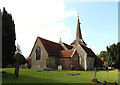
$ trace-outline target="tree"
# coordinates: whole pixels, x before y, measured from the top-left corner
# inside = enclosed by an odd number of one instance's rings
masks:
[[[12,19],[12,15],[8,13],[7,12],[5,9],[6,8],[3,8],[2,19],[2,67],[5,67],[9,64],[13,64],[14,62],[13,56],[14,56],[16,50],[15,41],[16,40],[15,27],[14,21]]]
[[[29,70],[31,66],[31,62],[29,61],[31,61],[30,57],[27,57],[26,60]]]
[[[117,45],[118,49],[117,47],[117,63],[116,63],[119,70],[120,68],[120,42],[118,42]]]
[[[16,52],[14,56],[15,64],[13,65],[17,66],[21,66],[19,65],[26,63],[26,59],[25,58],[21,53],[22,53],[19,45],[17,44],[16,48]]]
[[[105,62],[106,60],[107,62],[107,52],[105,51],[101,51],[99,55],[98,56],[99,58],[103,58]]]
[[[54,67],[54,63],[51,61],[47,61],[46,65],[47,63],[46,67],[47,65],[47,69],[53,69]]]
[[[15,63],[14,65],[17,66],[17,65],[20,66],[22,64],[26,63],[26,59],[24,57],[21,53],[18,53],[14,55]]]
[[[101,51],[99,55],[97,56],[101,58],[102,56],[104,59],[104,64],[105,62],[110,66],[112,66],[119,69],[120,67],[120,42],[116,43],[118,44],[113,44],[109,46],[106,47],[107,51]]]
[[[14,56],[15,64],[14,63],[15,67],[14,77],[17,78],[19,74],[19,67],[21,64],[25,64],[26,63],[26,59],[25,58],[21,53],[22,53],[20,49],[20,47],[17,43],[16,51]]]
[[[18,45],[20,44],[17,44],[16,49],[16,53],[22,53],[21,50],[20,46]]]
[[[26,60],[29,61],[30,59],[30,57],[27,57]]]
[[[116,44],[114,44],[108,47],[107,45],[108,60],[107,58],[109,66],[112,66],[116,68],[120,68],[119,65],[120,67],[120,61],[119,63],[120,55],[120,42],[118,42],[116,46]]]

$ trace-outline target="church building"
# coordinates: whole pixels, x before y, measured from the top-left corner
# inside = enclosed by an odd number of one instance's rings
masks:
[[[89,48],[88,48],[86,43],[85,42],[82,37],[80,25],[81,24],[79,20],[79,16],[78,18],[76,32],[76,36],[75,40],[70,44],[72,45],[69,45],[65,43],[60,40],[60,42],[58,43],[52,41],[39,37],[37,37],[37,38],[31,52],[29,56],[30,58],[30,62],[31,68],[35,68],[46,69],[48,67],[52,68],[53,69],[57,69],[59,64],[60,65],[62,66],[62,69],[67,70],[91,70],[95,67],[99,67],[103,66],[103,63],[101,59],[97,57],[93,51]]]

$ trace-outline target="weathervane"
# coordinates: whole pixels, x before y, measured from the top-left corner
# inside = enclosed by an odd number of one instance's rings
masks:
[[[79,19],[79,11],[77,9],[77,15]]]
[[[60,42],[62,42],[61,39],[60,37]]]

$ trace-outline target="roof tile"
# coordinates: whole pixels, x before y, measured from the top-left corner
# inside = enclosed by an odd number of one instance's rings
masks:
[[[85,46],[81,45],[83,49],[84,49],[87,54],[88,57],[97,57],[93,51],[89,48]]]
[[[71,57],[71,56],[74,51],[73,49],[71,50],[62,50],[61,53],[61,57],[67,57],[65,58]]]
[[[72,49],[74,47],[65,43],[63,43],[68,49]]]
[[[46,50],[47,51],[49,56],[59,56],[59,53],[62,49],[63,51],[63,49],[59,43],[57,43],[44,39],[39,37],[39,38],[44,46]]]

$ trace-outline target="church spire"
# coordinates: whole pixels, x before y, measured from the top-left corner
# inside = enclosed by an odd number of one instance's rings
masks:
[[[79,15],[78,15],[77,29],[76,29],[76,39],[82,39],[81,28],[80,28],[80,24],[81,24],[79,20]],[[79,14],[79,13],[78,13]]]
[[[79,12],[78,14],[78,18],[76,31],[76,39],[70,44],[73,46],[77,44],[75,44],[76,42],[84,46],[88,45],[84,42],[84,41],[82,37],[82,35],[80,25],[81,24],[79,20]]]

